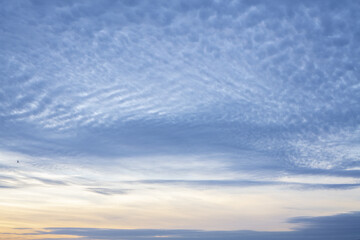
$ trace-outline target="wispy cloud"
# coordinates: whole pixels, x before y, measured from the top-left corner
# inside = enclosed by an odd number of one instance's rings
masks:
[[[117,189],[101,188],[88,188],[89,191],[96,193],[105,195],[122,194],[126,194],[128,191],[128,189]]]

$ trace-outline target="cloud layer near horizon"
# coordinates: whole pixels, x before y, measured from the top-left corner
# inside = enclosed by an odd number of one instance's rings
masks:
[[[299,239],[318,240],[336,240],[340,239],[347,240],[352,240],[360,238],[360,231],[358,227],[360,223],[360,212],[353,212],[353,213],[334,215],[335,216],[312,217],[300,217],[288,220],[290,221],[303,224],[303,226],[294,230],[285,232],[247,231],[210,231],[188,230],[181,229],[177,230],[171,229],[108,229],[86,228],[49,228],[33,232],[29,232],[32,229],[24,229],[29,233],[23,233],[23,235],[32,235],[45,237],[46,239],[58,239],[58,236],[55,238],[46,238],[46,234],[54,236],[59,235],[66,235],[70,237],[61,239],[73,239],[74,236],[78,239],[98,239],[109,240],[114,239],[135,240],[156,239],[175,240],[179,239],[196,240],[208,239],[215,240],[221,240],[225,239],[230,240],[244,239],[249,240],[261,240],[265,239],[270,240],[295,240]]]

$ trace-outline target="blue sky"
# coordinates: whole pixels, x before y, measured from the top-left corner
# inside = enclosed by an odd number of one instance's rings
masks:
[[[206,239],[217,231],[228,231],[229,237],[250,230],[256,232],[254,239],[271,231],[269,238],[281,234],[297,239],[304,235],[318,239],[329,239],[328,235],[319,236],[313,231],[320,223],[322,231],[333,226],[322,224],[327,218],[341,223],[341,218],[355,218],[357,223],[360,203],[360,45],[360,3],[356,1],[213,1],[207,0],[183,1],[43,1],[17,1],[1,0],[0,16],[0,210],[6,212],[0,219],[0,232],[14,233],[14,239],[38,239],[45,232],[78,236],[80,229],[91,229],[84,239],[96,239],[91,234],[102,229],[113,229],[116,234],[122,234],[121,229],[152,229],[145,239],[152,239],[154,230],[161,229],[165,233],[182,229],[189,240],[202,231],[197,238]],[[353,227],[348,239],[360,238],[360,232]],[[25,233],[18,228],[33,229]],[[114,239],[111,235],[99,239]]]

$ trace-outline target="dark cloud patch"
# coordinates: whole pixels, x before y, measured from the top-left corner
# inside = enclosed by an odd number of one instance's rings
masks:
[[[289,222],[293,223],[297,223],[302,225],[302,227],[297,228],[297,231],[304,233],[304,236],[319,234],[325,234],[329,235],[330,239],[341,239],[342,236],[344,239],[348,239],[352,238],[355,239],[359,239],[360,235],[359,225],[360,223],[360,212],[354,212],[349,214],[341,214],[329,217],[330,216],[318,217],[300,217],[291,219]]]

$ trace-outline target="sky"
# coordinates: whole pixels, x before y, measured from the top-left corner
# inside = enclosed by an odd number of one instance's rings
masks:
[[[122,240],[180,239],[213,240],[282,240],[360,240],[360,1],[328,1],[189,0],[0,0],[0,240],[37,240],[41,239]]]

